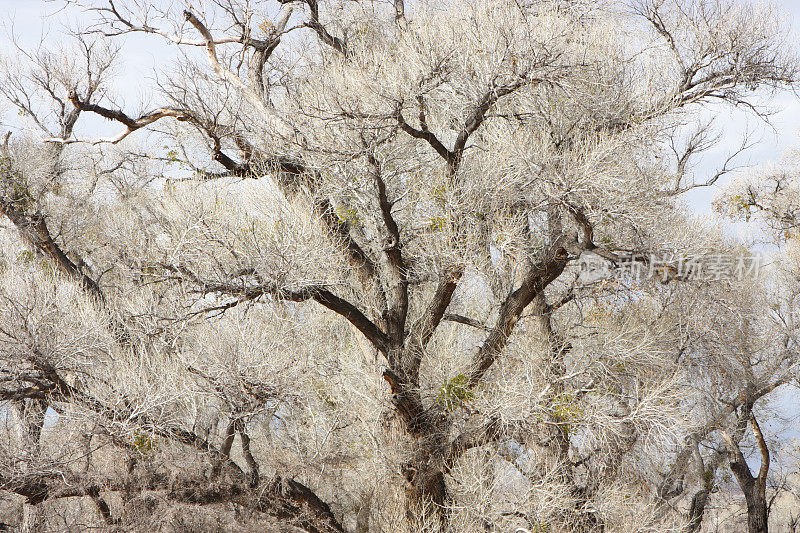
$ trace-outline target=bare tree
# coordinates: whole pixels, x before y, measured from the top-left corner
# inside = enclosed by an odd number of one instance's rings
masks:
[[[227,528],[292,526],[306,531],[630,530],[645,522],[653,531],[697,530],[724,451],[716,445],[724,435],[733,465],[755,402],[794,378],[794,344],[756,343],[762,332],[779,327],[761,317],[770,300],[756,279],[697,279],[657,256],[735,255],[739,250],[711,227],[698,227],[681,204],[680,194],[713,183],[730,170],[729,162],[712,177],[694,179],[689,162],[716,144],[705,126],[687,135],[685,122],[712,101],[761,112],[751,99],[753,89],[790,86],[798,70],[776,12],[724,1],[609,3],[492,0],[466,4],[304,0],[216,1],[179,10],[159,3],[75,0],[66,6],[91,18],[78,36],[82,62],[55,61],[51,52],[24,53],[30,71],[9,71],[1,92],[33,126],[23,134],[4,138],[0,206],[13,227],[4,246],[0,399],[17,408],[28,435],[45,443],[34,462],[9,435],[0,486],[53,515],[61,501],[92,501],[97,523],[106,528],[192,527],[181,508],[214,509]],[[123,107],[105,86],[113,63],[125,58],[110,45],[134,33],[184,50],[180,63],[158,73],[151,109]],[[84,116],[100,116],[121,129],[111,137],[77,129]],[[587,281],[580,267],[590,259],[621,275]],[[672,510],[680,498],[691,500],[688,516]],[[705,458],[700,446],[717,446]]]

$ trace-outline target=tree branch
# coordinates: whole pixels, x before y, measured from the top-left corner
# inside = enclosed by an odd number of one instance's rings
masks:
[[[0,212],[8,217],[26,241],[51,259],[62,272],[79,283],[101,302],[105,301],[102,291],[96,281],[83,272],[81,268],[69,259],[65,253],[52,237],[47,226],[45,217],[37,212],[31,215],[24,213],[12,199],[0,198]]]
[[[485,445],[491,442],[496,442],[505,434],[503,430],[503,423],[498,418],[493,418],[480,427],[472,430],[463,432],[451,442],[445,453],[444,464],[448,471],[462,455],[468,450]]]
[[[187,110],[165,107],[158,108],[135,118],[130,117],[120,110],[115,110],[102,107],[80,99],[76,92],[72,91],[69,95],[69,99],[76,109],[95,113],[108,119],[119,122],[126,126],[126,130],[114,137],[93,139],[67,138],[48,138],[44,141],[61,144],[80,143],[100,144],[105,143],[117,144],[133,132],[166,117],[172,117],[182,121],[190,120],[195,121],[193,116]]]
[[[353,325],[372,343],[374,347],[383,353],[387,353],[389,342],[387,336],[354,305],[333,293],[323,286],[315,285],[305,287],[295,290],[280,288],[273,284],[269,284],[246,287],[239,285],[227,283],[213,283],[202,280],[185,268],[162,264],[163,268],[183,275],[201,287],[202,293],[218,293],[236,297],[242,302],[249,301],[268,295],[278,300],[297,302],[313,300],[347,319]]]
[[[665,475],[658,492],[660,498],[667,499],[682,494],[682,489],[673,494],[671,488],[684,472],[693,452],[692,444],[695,440],[699,441],[726,424],[726,420],[739,409],[745,407],[750,409],[755,402],[789,381],[785,378],[781,378],[749,393],[744,392],[717,414],[711,417],[706,424],[686,437],[687,444],[676,456],[673,468]]]
[[[429,343],[439,325],[444,317],[453,295],[463,274],[464,268],[462,264],[445,270],[434,294],[420,318],[413,325],[409,336],[408,359],[405,363],[405,372],[414,383],[418,383],[418,374],[425,346]]]
[[[246,426],[244,421],[240,419],[236,421],[236,429],[239,434],[242,449],[242,453],[248,466],[248,482],[250,487],[253,488],[257,487],[260,481],[259,466],[252,453],[250,447],[250,437],[246,430]]]
[[[418,387],[411,386],[406,380],[390,369],[385,369],[382,376],[390,386],[392,393],[392,402],[403,419],[410,433],[416,436],[429,436],[437,427],[436,421],[431,418],[430,414],[425,408],[422,402]]]
[[[419,130],[413,127],[406,122],[403,116],[401,106],[396,113],[396,119],[401,130],[414,138],[424,140],[449,164],[453,161],[454,155],[451,151],[447,149],[435,135],[426,128],[423,130]]]
[[[330,34],[319,19],[319,9],[318,0],[277,0],[282,4],[287,4],[296,1],[301,1],[308,6],[310,13],[310,20],[303,25],[312,29],[323,43],[331,47],[346,56],[348,53],[347,43],[343,40]]]
[[[755,480],[763,487],[766,487],[766,481],[768,472],[770,465],[770,454],[769,449],[762,433],[760,427],[754,414],[751,413],[750,422],[752,426],[753,433],[759,448],[761,462],[759,472]]]
[[[404,29],[407,27],[407,21],[405,15],[405,5],[404,0],[394,0],[395,16],[395,20],[400,27]]]
[[[368,153],[367,158],[373,170],[373,177],[377,193],[379,207],[384,228],[387,233],[382,243],[385,261],[384,275],[388,290],[389,300],[385,319],[386,325],[386,334],[391,345],[389,353],[389,365],[396,370],[399,362],[396,356],[402,348],[405,339],[405,326],[407,318],[409,304],[407,267],[403,258],[401,237],[398,225],[392,214],[392,204],[388,199],[386,186],[381,170],[381,165],[372,153]]]
[[[311,533],[339,533],[344,531],[327,504],[320,499],[310,488],[294,480],[285,480],[278,476],[257,495],[241,483],[219,482],[207,483],[190,476],[179,476],[172,478],[154,475],[148,475],[137,478],[135,489],[141,491],[157,491],[171,501],[201,505],[211,505],[219,503],[233,503],[246,508],[254,508],[260,512],[294,524]],[[26,497],[29,504],[36,505],[45,501],[71,497],[96,497],[102,492],[126,492],[132,488],[127,480],[109,479],[66,471],[24,472],[11,472],[0,470],[0,488]],[[107,523],[116,523],[107,507],[101,512]]]
[[[257,109],[263,112],[265,117],[273,117],[274,113],[270,111],[261,97],[253,88],[244,83],[240,77],[221,64],[216,53],[216,45],[213,36],[206,26],[189,10],[184,10],[184,18],[199,32],[205,41],[207,55],[211,67],[218,76],[232,85],[240,89],[247,100],[252,105]]]
[[[542,293],[546,287],[562,273],[567,264],[569,256],[562,243],[566,240],[562,237],[552,247],[545,251],[544,257],[538,262],[532,265],[520,287],[511,293],[502,304],[495,325],[484,342],[479,349],[473,361],[473,369],[469,377],[468,383],[471,388],[477,385],[481,380],[505,346],[516,324],[525,308],[530,304],[537,295]]]
[[[443,316],[443,320],[448,321],[454,322],[469,326],[486,331],[490,331],[493,329],[479,321],[462,315],[456,314],[452,314],[448,313]]]
[[[235,420],[231,420],[227,426],[223,442],[220,448],[220,454],[226,458],[229,458],[235,435]],[[212,479],[218,477],[224,462],[217,460],[213,466],[211,475]]]
[[[61,143],[86,142],[95,144],[107,142],[118,142],[129,134],[162,118],[173,117],[179,120],[190,122],[207,134],[213,143],[213,159],[223,165],[228,171],[225,176],[232,175],[244,177],[255,177],[256,175],[251,162],[237,163],[222,151],[219,128],[225,130],[231,128],[210,123],[187,110],[162,107],[134,119],[122,111],[107,108],[81,100],[74,92],[69,98],[78,109],[95,113],[111,120],[119,121],[127,127],[126,131],[114,138],[90,140],[72,139],[47,139],[51,142]],[[358,270],[364,283],[374,277],[376,271],[374,263],[363,249],[353,238],[347,224],[339,220],[331,203],[325,198],[318,198],[315,203],[315,210],[332,233],[346,244],[349,259]],[[256,160],[268,167],[272,165],[282,176],[292,176],[291,180],[277,179],[289,197],[297,187],[296,178],[305,175],[313,177],[314,173],[301,162],[287,156],[258,154]],[[258,151],[251,144],[239,136],[235,136],[235,140],[243,151],[252,155]]]
[[[512,84],[498,87],[492,86],[481,98],[471,112],[457,137],[452,152],[452,160],[451,164],[454,168],[458,166],[462,157],[467,142],[472,134],[482,125],[486,118],[486,114],[501,97],[511,94],[528,83],[537,83],[542,80],[532,80],[522,79]]]

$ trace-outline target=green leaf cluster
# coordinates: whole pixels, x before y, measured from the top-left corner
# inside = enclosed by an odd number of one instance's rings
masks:
[[[449,411],[461,406],[475,399],[475,393],[468,387],[468,380],[463,374],[459,374],[445,383],[440,389],[437,401]]]
[[[132,445],[143,458],[152,458],[158,449],[158,445],[155,439],[140,430],[136,430],[132,439]]]

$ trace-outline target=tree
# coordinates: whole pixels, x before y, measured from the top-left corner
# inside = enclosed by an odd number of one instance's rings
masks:
[[[755,402],[794,377],[794,347],[756,344],[767,299],[752,279],[695,279],[679,268],[687,257],[734,255],[742,249],[690,217],[680,196],[696,187],[713,185],[729,168],[697,182],[689,163],[715,143],[708,125],[693,129],[686,124],[714,102],[760,111],[751,100],[753,89],[792,85],[798,70],[776,13],[744,4],[705,0],[625,4],[563,1],[444,3],[226,1],[183,10],[133,2],[68,2],[95,18],[77,34],[82,64],[43,50],[25,55],[30,70],[10,71],[1,92],[40,131],[4,138],[2,210],[13,226],[4,254],[2,400],[15,407],[22,438],[9,434],[0,485],[44,514],[77,528],[68,511],[89,498],[106,527],[210,529],[209,516],[186,509],[213,509],[220,528],[292,526],[306,531],[628,530],[643,523],[660,532],[699,526],[721,452],[706,460],[698,447],[726,435],[735,451]],[[176,68],[158,74],[157,107],[138,112],[119,105],[109,89],[113,61],[123,61],[113,43],[131,33],[161,39],[187,50]],[[121,127],[109,138],[78,129],[78,122],[94,114]],[[621,275],[588,281],[580,265],[595,260]],[[700,471],[688,514],[677,512],[675,502],[687,497],[690,463]],[[718,400],[707,392],[721,385],[728,391]]]
[[[714,203],[718,211],[735,219],[748,221],[752,219],[760,224],[763,243],[775,249],[776,263],[775,283],[767,316],[773,327],[771,333],[785,350],[795,350],[797,330],[796,301],[798,292],[797,281],[796,240],[795,221],[798,199],[795,180],[792,174],[795,155],[790,153],[781,166],[756,169],[730,184]],[[771,461],[769,445],[762,432],[756,417],[750,407],[742,411],[739,433],[743,433],[749,419],[759,457],[758,473],[754,476],[736,439],[724,434],[731,469],[745,497],[748,517],[748,531],[766,531],[770,506],[766,493],[767,479]]]

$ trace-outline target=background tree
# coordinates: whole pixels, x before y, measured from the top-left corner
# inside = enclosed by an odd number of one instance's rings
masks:
[[[728,185],[714,203],[716,210],[736,220],[756,223],[760,229],[758,236],[757,245],[773,254],[775,267],[774,280],[769,309],[765,310],[766,322],[772,325],[773,334],[780,346],[787,350],[795,350],[797,330],[796,304],[798,279],[794,220],[797,201],[795,180],[792,175],[796,155],[791,151],[780,165],[771,165],[754,169]],[[750,531],[766,531],[770,499],[766,494],[767,475],[770,467],[770,447],[753,415],[750,420],[759,457],[758,472],[755,476],[748,466],[739,447],[733,441],[727,444],[730,466],[746,498],[749,526]],[[746,419],[740,418],[742,425]]]

